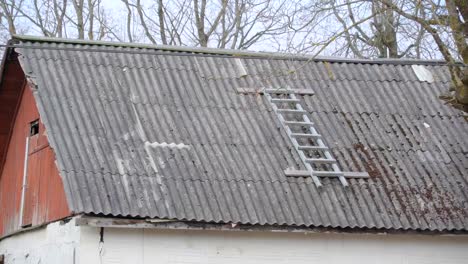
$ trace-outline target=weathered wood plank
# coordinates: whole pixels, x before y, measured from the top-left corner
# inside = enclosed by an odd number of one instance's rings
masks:
[[[238,87],[240,88],[236,88],[236,92],[240,94],[264,94],[264,90],[268,88],[260,87],[256,88],[252,87]],[[290,89],[293,90],[295,94],[300,95],[313,95],[315,94],[313,90],[307,89]],[[271,89],[273,88],[269,88],[267,89]]]
[[[306,177],[310,176],[310,173],[308,171],[304,170],[293,170],[287,169],[289,170],[284,170],[285,175],[291,177]],[[370,175],[366,172],[342,172],[344,177],[347,178],[370,178]],[[318,177],[335,177],[337,176],[327,175],[321,175]]]

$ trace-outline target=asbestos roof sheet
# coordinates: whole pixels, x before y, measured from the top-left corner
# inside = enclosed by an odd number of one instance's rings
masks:
[[[132,217],[177,219],[205,222],[345,228],[360,228],[447,231],[468,230],[468,125],[461,112],[446,105],[437,97],[448,89],[450,79],[446,66],[432,65],[423,66],[433,75],[433,83],[420,81],[409,64],[303,60],[292,57],[273,58],[268,56],[245,57],[232,54],[211,54],[144,47],[119,46],[21,39],[15,49],[20,55],[20,62],[27,76],[36,86],[35,95],[64,184],[70,208],[76,212]],[[256,94],[237,94],[238,87],[285,87],[314,90],[315,95],[300,97],[343,171],[368,171],[371,179],[349,179],[350,187],[344,188],[337,179],[322,179],[323,187],[318,189],[310,178],[291,178],[284,175],[285,168],[303,169],[299,158],[264,96]]]

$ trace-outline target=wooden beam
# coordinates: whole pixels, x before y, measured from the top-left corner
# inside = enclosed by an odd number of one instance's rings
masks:
[[[264,94],[264,90],[268,88],[262,87],[255,88],[253,87],[240,87],[235,89],[238,94],[260,94],[260,95]],[[291,89],[297,95],[313,95],[315,94],[313,90],[309,89],[293,89],[295,88]],[[267,89],[271,89],[273,88],[269,88]]]
[[[310,177],[310,173],[306,170],[294,170],[286,169],[288,170],[284,170],[285,175],[291,177]],[[370,175],[366,172],[342,172],[344,177],[347,178],[370,178]],[[320,177],[337,177],[335,176],[319,175],[317,176]]]
[[[274,225],[258,225],[234,223],[213,223],[189,221],[170,220],[160,219],[128,219],[82,215],[75,218],[75,226],[85,226],[111,228],[140,228],[162,230],[200,230],[223,231],[239,231],[244,232],[248,231],[281,233],[285,232],[292,233],[310,233],[323,232],[325,229],[328,232],[336,232],[336,229],[332,229],[317,227],[284,226]]]

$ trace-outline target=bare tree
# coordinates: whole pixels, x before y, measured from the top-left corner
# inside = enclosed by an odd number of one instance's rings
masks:
[[[420,25],[430,34],[442,55],[447,62],[450,71],[452,82],[452,89],[455,93],[452,101],[468,106],[468,68],[465,66],[468,65],[468,33],[468,2],[463,0],[450,0],[440,1],[436,3],[431,1],[425,7],[421,1],[414,2],[413,9],[416,6],[427,9],[432,14],[430,19],[412,14],[388,0],[379,0],[389,9],[410,20]],[[449,29],[452,40],[456,48],[457,53],[453,53],[448,43],[443,40],[443,34],[441,28]],[[457,57],[461,57],[463,65],[456,62]]]
[[[18,11],[17,10],[21,8],[23,0],[15,1],[17,0],[0,0],[0,7],[2,12],[0,12],[0,22],[2,22],[2,20],[6,20],[7,24],[7,31],[11,34],[16,34],[17,32],[15,21],[18,15]]]
[[[14,9],[20,14],[22,18],[28,21],[33,25],[45,36],[51,37],[58,36],[62,36],[63,29],[64,25],[64,21],[66,9],[66,0],[62,2],[56,0],[46,1],[42,1],[34,0],[27,3],[20,7],[18,6]]]
[[[467,67],[468,63],[467,38],[468,1],[464,0],[375,0],[371,1],[363,0],[332,0],[328,1],[321,1],[309,8],[312,19],[318,19],[322,22],[307,21],[300,29],[306,32],[314,32],[314,34],[302,34],[309,39],[306,51],[312,51],[316,54],[326,51],[335,55],[363,58],[385,57],[390,58],[412,57],[419,58],[443,58],[447,61],[452,81],[452,89],[455,93],[450,101],[466,105],[468,104],[468,86]],[[314,30],[322,26],[327,27],[329,35],[321,38]],[[328,32],[324,28],[320,32]]]
[[[73,37],[82,39],[86,38],[91,39],[102,39],[108,36],[113,39],[120,39],[116,33],[115,27],[109,21],[107,17],[106,11],[102,6],[102,0],[4,0],[0,0],[0,7],[2,12],[0,12],[0,25],[6,28],[2,31],[11,34],[23,33],[34,34],[38,34],[49,37]],[[17,29],[18,25],[23,25],[24,29],[20,33]]]
[[[198,36],[198,40],[199,44],[203,47],[207,47],[209,39],[218,26],[221,20],[221,18],[225,16],[228,0],[221,0],[221,6],[218,11],[213,21],[211,21],[206,17],[207,5],[207,0],[202,0],[200,5],[198,0],[194,0],[193,2],[194,8],[193,6],[195,20],[195,24],[197,29]],[[205,21],[210,23],[209,27],[205,30]]]
[[[332,43],[333,48],[327,50],[334,50],[334,55],[349,57],[366,58],[394,58],[409,57],[422,58],[421,45],[423,45],[423,39],[427,37],[425,30],[421,27],[390,9],[380,1],[356,0],[330,0],[328,1],[322,1],[320,6],[316,5],[314,9],[316,13],[323,13],[322,17],[328,17],[324,24],[332,34],[329,38],[344,30],[343,34]],[[424,11],[417,8],[412,11],[424,15]],[[368,20],[358,23],[360,21],[368,16]],[[398,0],[388,0],[392,3]]]
[[[140,29],[139,33],[126,31],[130,39],[142,39],[156,44],[179,45],[212,46],[222,48],[245,49],[273,36],[281,35],[286,33],[289,22],[286,15],[295,1],[277,0],[266,0],[262,1],[248,0],[222,0],[218,1],[200,0],[190,0],[170,1],[156,0],[152,2],[148,6],[144,6],[140,0],[121,0],[127,11],[127,29],[136,24]]]
[[[234,1],[233,5],[229,6],[228,11],[223,16],[223,26],[216,33],[218,36],[218,47],[224,48],[228,47],[232,49],[246,49],[257,43],[286,34],[291,21],[286,14],[290,14],[294,12],[294,1],[266,1],[262,2],[245,0]]]

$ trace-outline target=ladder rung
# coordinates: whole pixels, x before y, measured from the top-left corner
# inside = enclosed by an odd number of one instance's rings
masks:
[[[306,138],[320,138],[321,136],[320,134],[316,134],[300,133],[291,133],[291,136],[295,137]]]
[[[276,94],[294,94],[295,92],[296,91],[285,89],[265,89],[264,91],[265,93]]]
[[[286,121],[284,122],[286,125],[290,125],[305,126],[311,126],[315,124],[311,122],[292,121]]]
[[[301,150],[328,150],[329,148],[325,146],[298,146],[298,149]]]
[[[283,98],[272,98],[271,101],[274,102],[278,102],[282,103],[282,102],[286,103],[295,102],[300,102],[300,100],[299,99]]]
[[[292,109],[279,109],[276,111],[283,113],[296,113],[305,114],[308,112],[304,110]]]
[[[316,163],[331,164],[336,163],[336,160],[334,159],[318,158],[306,158],[306,160],[307,162]]]

